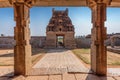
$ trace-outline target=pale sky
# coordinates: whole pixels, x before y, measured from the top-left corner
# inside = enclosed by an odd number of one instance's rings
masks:
[[[65,10],[67,8],[69,9],[69,17],[70,17],[75,28],[75,35],[79,36],[80,35],[86,35],[91,33],[91,26],[92,28],[91,19],[91,11],[90,9],[86,7],[33,7],[30,11],[30,23],[31,35],[34,36],[45,36],[46,34],[46,28],[48,24],[50,17],[51,19],[52,13],[52,8],[55,8],[55,10]],[[0,34],[5,34],[6,36],[10,35],[8,36],[13,36],[14,34],[14,28],[15,24],[14,17],[13,8],[0,8]],[[107,11],[107,18],[106,25],[105,25],[107,28],[107,33],[120,33],[120,8],[108,8]]]

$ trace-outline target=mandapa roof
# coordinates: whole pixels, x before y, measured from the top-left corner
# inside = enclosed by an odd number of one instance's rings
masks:
[[[87,6],[86,2],[87,3],[86,1],[88,0],[36,0],[36,3],[32,6]],[[9,2],[9,0],[0,0],[0,8],[7,7],[12,7],[12,6]],[[110,3],[112,4],[107,7],[120,7],[120,0],[110,0],[113,1]]]

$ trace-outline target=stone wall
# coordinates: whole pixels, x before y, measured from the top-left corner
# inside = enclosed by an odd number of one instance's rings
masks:
[[[15,42],[14,37],[0,37],[0,48],[14,48]]]
[[[72,49],[77,47],[76,46],[74,35],[74,32],[51,32],[53,31],[49,32],[51,31],[47,32],[46,43],[46,48],[58,48],[57,45],[57,36],[60,36],[58,35],[63,36],[64,36],[64,46],[63,47],[68,49]]]
[[[74,36],[74,32],[67,32],[65,35],[65,47],[71,49],[72,48],[76,48],[76,45]]]
[[[32,48],[43,48],[45,45],[46,37],[44,36],[32,36],[30,42],[30,43],[32,46]],[[10,37],[5,36],[7,37],[0,37],[0,48],[14,48],[15,43],[16,44],[13,36],[8,36]]]
[[[111,52],[118,53],[120,54],[120,47],[116,47],[114,48],[108,47],[107,50]]]
[[[114,46],[115,45],[116,46],[120,46],[120,39],[119,38],[115,38]],[[106,46],[111,46],[111,41],[109,37],[105,42]]]
[[[30,42],[30,43],[32,46],[32,48],[41,48],[45,47],[46,37],[44,36],[32,36]],[[81,37],[76,37],[75,39],[76,47],[79,48],[90,48],[91,42],[91,38],[87,38],[83,36]],[[11,37],[0,37],[0,48],[14,48],[15,42],[14,38],[10,36]],[[52,36],[53,38],[53,34],[51,37],[50,35],[51,39],[50,41],[49,39],[47,43],[48,43],[52,44],[50,43],[54,44],[55,43],[56,45],[56,42],[52,42],[52,41],[56,41],[56,36],[54,40],[51,40],[53,39]],[[120,46],[120,40],[118,37],[115,41],[115,46]],[[105,42],[106,46],[110,46],[110,42],[111,44],[110,39],[107,39]],[[69,39],[71,38],[69,36],[68,39],[69,40],[69,41],[68,41],[66,41],[69,45],[69,42],[70,41],[72,40],[70,40]],[[47,45],[50,47],[52,46]],[[55,47],[54,45],[53,48]],[[67,47],[67,44],[66,45]]]
[[[31,39],[30,44],[31,42],[32,48],[41,48],[45,47],[45,45],[46,37],[44,36],[32,36]]]
[[[46,48],[56,48],[56,34],[52,32],[47,32],[46,43],[45,49]]]
[[[77,48],[90,48],[91,46],[91,37],[80,36],[75,38]],[[110,38],[109,38],[105,40],[105,45],[107,46],[111,46],[111,42]],[[116,47],[117,46],[120,46],[120,39],[118,38],[116,38],[114,43]]]
[[[76,37],[75,40],[77,48],[90,48],[91,46],[91,38],[87,38],[83,36],[81,37]]]

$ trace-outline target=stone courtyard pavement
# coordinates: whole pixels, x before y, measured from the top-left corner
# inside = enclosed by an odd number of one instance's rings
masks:
[[[73,51],[68,50],[58,49],[54,50],[49,50],[47,54],[39,61],[36,63],[37,64],[33,66],[33,71],[31,75],[35,75],[38,74],[36,75],[43,74],[61,74],[65,73],[80,72],[85,73],[89,72],[89,69],[84,66],[80,61],[72,52]]]
[[[49,50],[47,54],[35,64],[30,72],[29,76],[25,77],[21,76],[13,76],[13,68],[12,66],[6,67],[0,67],[0,80],[120,80],[120,68],[108,68],[108,73],[107,77],[99,76],[94,75],[90,70],[91,69],[89,69],[82,64],[82,62],[69,50],[57,49],[55,50]]]

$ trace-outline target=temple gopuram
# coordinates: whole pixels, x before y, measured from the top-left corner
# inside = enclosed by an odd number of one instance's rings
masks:
[[[67,9],[64,11],[53,10],[55,9],[53,8],[52,12],[52,16],[50,20],[48,26],[47,24],[46,33],[46,48],[70,48],[68,49],[74,48],[76,47],[74,35],[75,34],[74,29],[74,27],[70,18],[68,15],[68,9]]]

